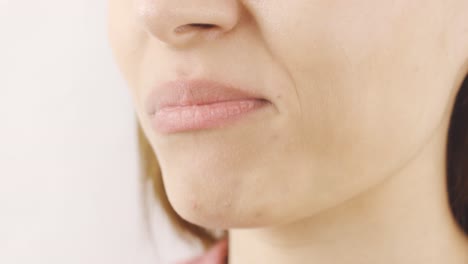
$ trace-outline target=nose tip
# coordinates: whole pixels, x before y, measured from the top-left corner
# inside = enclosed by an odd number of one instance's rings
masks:
[[[237,0],[140,0],[138,4],[139,16],[146,31],[161,41],[174,46],[181,46],[192,42],[193,40],[203,38],[208,39],[215,38],[232,30],[238,24],[238,5]]]

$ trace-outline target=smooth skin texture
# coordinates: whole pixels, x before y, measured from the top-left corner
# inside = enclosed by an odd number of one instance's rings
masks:
[[[130,87],[139,120],[159,160],[168,197],[178,214],[190,222],[210,228],[229,229],[229,263],[322,263],[468,263],[468,240],[455,223],[449,209],[445,184],[445,150],[449,119],[456,94],[468,70],[468,1],[464,0],[287,0],[110,0],[109,19],[109,37],[119,66]],[[201,77],[233,83],[260,92],[272,105],[243,121],[224,128],[166,135],[154,131],[144,107],[146,97],[154,83],[181,78]],[[212,27],[189,26],[193,23],[212,24]]]

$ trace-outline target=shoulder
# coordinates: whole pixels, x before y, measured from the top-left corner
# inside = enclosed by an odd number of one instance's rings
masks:
[[[227,239],[224,239],[218,242],[206,252],[204,254],[193,259],[182,261],[175,264],[225,264],[228,253],[228,244]]]

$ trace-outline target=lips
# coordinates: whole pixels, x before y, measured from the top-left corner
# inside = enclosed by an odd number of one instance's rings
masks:
[[[149,96],[146,105],[147,111],[150,115],[168,107],[181,106],[200,105],[226,101],[230,101],[244,99],[254,99],[265,100],[258,95],[252,92],[218,82],[201,79],[195,80],[177,80],[164,83],[156,87]]]
[[[269,101],[263,98],[254,92],[231,85],[205,79],[187,80],[179,80],[167,82],[155,87],[148,96],[145,106],[148,113],[156,130],[167,133],[208,128],[221,125],[227,122],[236,120],[248,113],[267,105]]]

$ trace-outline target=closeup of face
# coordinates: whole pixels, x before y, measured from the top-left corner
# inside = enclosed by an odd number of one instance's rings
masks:
[[[462,64],[456,31],[453,26],[457,21],[460,0],[356,0],[350,1],[316,0],[109,0],[109,36],[116,60],[132,94],[138,118],[158,159],[168,197],[176,212],[188,221],[211,228],[259,227],[294,221],[340,203],[383,181],[418,153],[450,110],[450,100],[456,92],[454,81]],[[189,130],[163,129],[161,123],[149,109],[154,109],[158,96],[171,89],[170,81],[177,90],[179,80],[207,80],[237,87],[262,99],[263,104],[239,118],[210,127]]]

